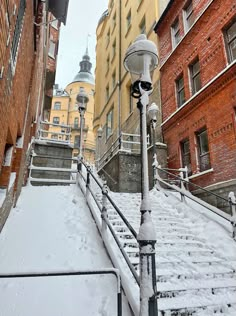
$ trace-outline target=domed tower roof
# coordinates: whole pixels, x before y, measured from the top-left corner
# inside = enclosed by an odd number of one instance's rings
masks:
[[[84,82],[89,83],[94,85],[95,83],[94,77],[91,72],[92,64],[90,61],[90,58],[88,54],[88,48],[86,48],[86,51],[84,56],[83,57],[81,62],[80,63],[80,70],[74,78],[72,82]]]

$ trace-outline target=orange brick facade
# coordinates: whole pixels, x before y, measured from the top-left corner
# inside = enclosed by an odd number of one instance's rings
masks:
[[[0,26],[1,30],[0,37],[0,134],[0,193],[5,195],[5,201],[7,200],[7,207],[1,198],[0,209],[0,232],[8,215],[12,203],[16,201],[22,186],[26,179],[25,175],[27,174],[26,161],[28,150],[32,137],[36,133],[39,120],[43,110],[45,100],[46,88],[52,88],[54,82],[50,81],[46,87],[47,74],[46,69],[47,65],[51,73],[54,73],[53,78],[55,78],[56,62],[56,57],[54,58],[53,65],[49,64],[48,50],[50,37],[57,43],[60,25],[58,21],[54,32],[48,21],[55,19],[48,11],[47,2],[38,0],[33,1],[23,0],[1,1],[0,12]],[[10,186],[14,185],[14,193],[13,195]],[[51,32],[57,33],[50,36]]]
[[[236,0],[227,0],[223,1],[219,0],[210,1],[202,0],[192,0],[194,23],[188,31],[184,31],[184,22],[183,11],[190,1],[171,1],[160,20],[156,25],[155,30],[159,39],[160,58],[162,114],[163,118],[162,128],[164,140],[168,147],[168,167],[173,168],[183,167],[183,161],[181,145],[184,140],[188,139],[191,163],[191,173],[192,181],[203,187],[229,181],[236,180],[236,59],[229,58],[225,32],[236,19]],[[199,164],[199,148],[196,135],[203,129],[207,131],[210,165],[207,170],[201,172]],[[196,59],[199,61],[201,87],[195,94],[192,90],[190,68]],[[176,82],[183,77],[185,101],[182,105],[178,107]],[[180,39],[179,43],[173,49],[173,32],[172,27],[178,17]]]

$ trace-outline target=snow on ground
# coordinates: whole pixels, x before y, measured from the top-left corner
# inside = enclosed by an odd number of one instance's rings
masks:
[[[84,270],[111,268],[112,265],[108,257],[95,224],[81,192],[76,186],[50,186],[34,187],[29,185],[23,189],[16,208],[13,208],[0,236],[0,273],[38,272]],[[56,316],[100,315],[105,316],[116,315],[117,302],[116,297],[117,284],[114,275],[104,276],[79,276],[27,279],[0,279],[0,316],[24,316],[33,315]],[[123,314],[128,316],[130,313],[127,306],[127,302],[123,299]]]

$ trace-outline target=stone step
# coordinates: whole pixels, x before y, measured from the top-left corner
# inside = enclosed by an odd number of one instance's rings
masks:
[[[190,295],[167,298],[159,298],[158,303],[159,315],[164,316],[201,316],[206,315],[204,316],[214,315],[217,313],[222,313],[222,316],[229,316],[223,312],[227,310],[231,312],[236,311],[236,296],[234,292],[225,295],[219,294],[209,294],[201,296],[195,295],[196,296]]]

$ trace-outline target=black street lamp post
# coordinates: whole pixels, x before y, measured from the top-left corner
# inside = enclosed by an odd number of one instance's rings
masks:
[[[149,96],[152,92],[152,83],[151,76],[152,72],[157,66],[158,62],[157,49],[154,43],[148,40],[144,34],[140,34],[136,39],[132,45],[127,49],[124,61],[125,68],[130,72],[132,81],[132,96],[139,99],[137,105],[140,111],[140,127],[141,141],[142,193],[142,199],[140,208],[141,216],[141,222],[138,235],[139,250],[140,256],[140,316],[157,316],[158,314],[157,304],[156,275],[155,252],[156,235],[154,226],[152,221],[151,212],[149,193],[148,168],[147,143],[147,124],[146,120],[147,108],[149,101]]]
[[[78,103],[78,108],[80,115],[80,144],[79,148],[78,165],[78,171],[82,170],[81,169],[81,161],[83,158],[83,131],[84,125],[83,127],[84,120],[84,116],[87,106],[87,104],[89,100],[88,96],[85,91],[83,87],[80,87],[80,90],[76,98],[76,99]]]
[[[156,137],[155,132],[157,121],[157,113],[159,110],[158,106],[153,102],[148,108],[147,110],[148,116],[150,123],[152,137],[153,153],[153,182],[155,185],[155,173],[156,155]]]

